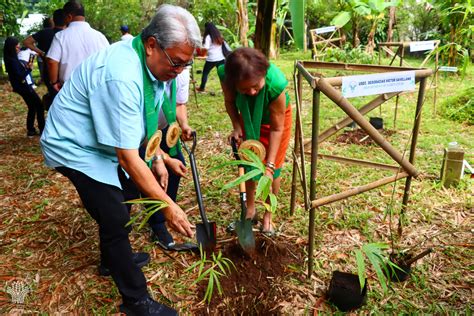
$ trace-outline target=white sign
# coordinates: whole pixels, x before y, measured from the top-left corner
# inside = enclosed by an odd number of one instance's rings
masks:
[[[439,71],[452,72],[457,72],[458,70],[458,68],[456,67],[444,66],[440,66],[439,69]]]
[[[372,74],[366,75],[350,76],[342,78],[342,95],[347,98],[354,97],[372,95],[384,93],[404,91],[411,91],[415,90],[415,71],[405,71],[401,72],[396,72]]]
[[[335,31],[336,29],[336,27],[334,26],[326,26],[328,27],[323,27],[315,29],[316,34],[321,34]]]
[[[435,45],[435,41],[420,41],[416,42],[411,42],[410,45],[410,52],[422,51],[433,50]]]

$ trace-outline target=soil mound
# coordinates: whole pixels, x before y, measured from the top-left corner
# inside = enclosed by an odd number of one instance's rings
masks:
[[[276,237],[271,239],[263,236],[256,236],[256,251],[250,255],[245,253],[237,243],[231,243],[223,247],[222,254],[233,262],[236,268],[226,277],[221,277],[221,284],[224,295],[220,296],[215,292],[209,305],[195,311],[198,315],[269,315],[278,313],[278,303],[287,300],[286,294],[281,287],[284,278],[293,273],[297,273],[292,267],[292,265],[302,266],[302,245],[296,245],[282,238]],[[203,298],[208,283],[203,282],[198,289],[198,296]]]

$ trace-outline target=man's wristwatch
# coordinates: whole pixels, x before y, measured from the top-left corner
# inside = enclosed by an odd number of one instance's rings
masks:
[[[151,160],[152,162],[156,161],[165,160],[165,156],[162,154],[157,154],[159,155],[154,155]]]

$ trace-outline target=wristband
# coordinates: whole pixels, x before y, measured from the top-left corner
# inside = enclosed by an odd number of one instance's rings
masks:
[[[51,85],[54,85],[60,83],[60,81],[58,80],[54,82],[50,82]]]
[[[275,164],[272,162],[267,162],[266,164],[266,168],[267,167],[273,171],[275,170]]]

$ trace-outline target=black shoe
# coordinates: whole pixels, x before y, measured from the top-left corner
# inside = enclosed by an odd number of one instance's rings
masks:
[[[128,316],[136,316],[134,315],[141,316],[151,315],[170,316],[174,316],[179,315],[177,311],[163,304],[158,303],[149,297],[132,303],[123,302],[120,306],[120,312],[124,313]]]
[[[145,253],[139,252],[137,253],[133,253],[133,260],[136,265],[140,268],[141,268],[146,265],[150,262],[150,257],[148,253]],[[110,269],[102,265],[102,263],[101,263],[98,268],[100,277],[101,276],[110,276],[111,274]]]
[[[161,228],[151,232],[151,241],[159,245],[163,250],[172,251],[193,251],[198,252],[199,248],[197,244],[187,242],[183,243],[175,243],[172,236],[165,227]]]
[[[28,131],[27,134],[28,137],[37,136],[40,134],[35,130],[30,130],[32,131]]]

